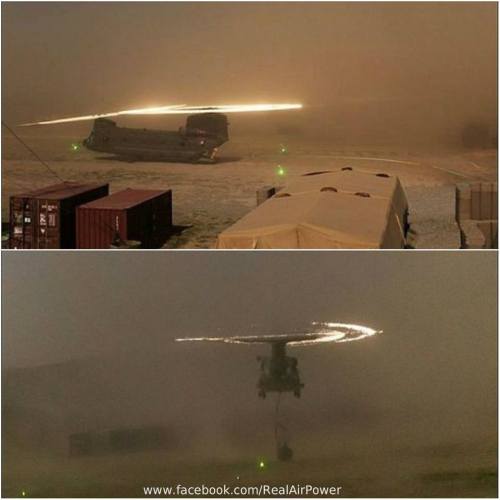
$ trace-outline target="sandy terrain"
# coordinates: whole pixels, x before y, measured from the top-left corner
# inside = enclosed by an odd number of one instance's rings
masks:
[[[48,453],[9,453],[4,460],[2,496],[19,498],[23,491],[30,497],[143,497],[143,486],[209,485],[218,486],[225,484],[231,487],[266,484],[279,486],[289,485],[342,486],[341,497],[497,497],[496,449],[486,443],[457,443],[406,448],[382,449],[375,444],[371,449],[358,449],[354,446],[340,446],[328,456],[323,458],[301,457],[287,464],[263,457],[267,466],[261,470],[259,466],[259,455],[236,458],[190,457],[181,451],[139,452],[119,455],[115,454],[94,457],[74,458]]]
[[[420,153],[394,148],[351,146],[333,146],[323,143],[314,143],[299,139],[284,141],[283,137],[237,137],[221,148],[219,164],[211,165],[197,165],[166,163],[127,163],[100,156],[83,148],[76,152],[71,151],[71,144],[82,138],[67,136],[43,136],[31,135],[24,138],[64,180],[91,182],[109,182],[111,192],[129,188],[173,189],[174,225],[189,226],[181,234],[170,239],[165,246],[169,248],[213,248],[218,234],[255,207],[255,191],[264,185],[285,185],[287,179],[310,171],[340,168],[347,165],[371,171],[383,171],[399,176],[404,186],[453,184],[457,182],[472,180],[495,181],[497,174],[497,150],[432,152]],[[2,221],[8,221],[8,197],[15,193],[46,185],[58,181],[11,137],[4,133],[2,157]],[[280,145],[285,142],[288,149],[286,154],[280,154]],[[278,175],[278,164],[285,168],[285,175]]]

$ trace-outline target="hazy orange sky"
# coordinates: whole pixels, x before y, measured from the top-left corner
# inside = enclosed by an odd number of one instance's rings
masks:
[[[3,118],[11,123],[91,113],[156,104],[201,104],[266,101],[277,102],[301,101],[318,114],[308,115],[326,123],[345,120],[374,130],[383,127],[397,129],[409,126],[411,130],[439,127],[459,127],[471,119],[496,124],[497,76],[497,4],[493,2],[449,3],[378,3],[177,3],[93,2],[87,3],[13,2],[2,4],[2,90]]]

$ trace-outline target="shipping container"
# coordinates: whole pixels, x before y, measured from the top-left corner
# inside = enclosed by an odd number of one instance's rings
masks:
[[[116,243],[132,240],[141,242],[141,248],[160,248],[166,240],[171,230],[172,222],[172,191],[126,189],[95,201],[80,206],[77,210],[77,248],[84,249],[99,249],[121,246]]]
[[[10,229],[9,242],[9,248],[24,249],[68,249],[76,247],[76,207],[80,205],[109,195],[109,184],[84,184],[73,182],[64,182],[28,192],[15,195],[10,197],[10,216],[9,225]]]

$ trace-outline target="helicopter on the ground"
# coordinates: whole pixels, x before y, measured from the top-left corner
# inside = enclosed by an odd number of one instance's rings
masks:
[[[113,154],[118,159],[129,161],[151,161],[196,162],[215,163],[218,148],[229,140],[228,129],[228,120],[225,113],[287,110],[302,108],[301,104],[257,104],[249,105],[195,106],[167,106],[128,110],[110,113],[52,120],[23,124],[25,126],[56,124],[87,120],[94,120],[93,128],[89,136],[81,142],[88,149],[99,152]],[[180,127],[178,131],[166,131],[119,127],[110,117],[125,115],[158,115],[160,114],[188,114],[185,127]],[[74,149],[78,150],[78,145],[74,145]]]
[[[201,162],[214,163],[218,147],[228,141],[228,121],[226,115],[219,113],[205,113],[188,116],[185,127],[181,127],[178,131],[164,131],[118,127],[115,122],[106,118],[96,119],[89,137],[83,140],[83,145],[89,149],[94,151],[113,154],[117,157],[131,161],[156,161]]]

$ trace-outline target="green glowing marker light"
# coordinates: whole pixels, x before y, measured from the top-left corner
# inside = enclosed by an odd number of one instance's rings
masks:
[[[280,145],[280,151],[282,154],[286,154],[288,151],[287,147],[284,145]]]
[[[261,460],[259,463],[259,467],[260,469],[264,469],[265,467],[265,462]]]
[[[22,493],[21,493],[24,498],[26,495],[26,491],[24,490],[22,490]]]
[[[282,176],[283,176],[287,173],[286,172],[285,168],[280,165],[278,165],[277,170],[277,175]]]
[[[71,144],[71,150],[74,151],[78,151],[80,148],[79,144],[75,143]]]

